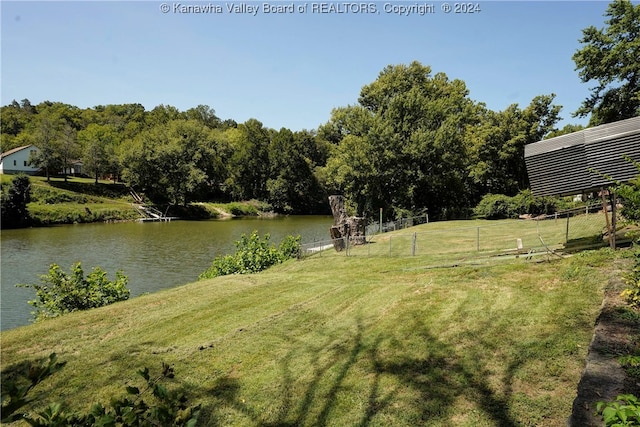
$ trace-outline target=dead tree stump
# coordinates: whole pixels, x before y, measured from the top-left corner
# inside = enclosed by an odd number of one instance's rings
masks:
[[[345,206],[343,196],[337,195],[329,196],[329,202],[334,219],[334,224],[329,231],[336,251],[341,251],[345,249],[347,244],[358,245],[366,243],[365,230],[365,223],[364,218],[358,217],[348,217]]]

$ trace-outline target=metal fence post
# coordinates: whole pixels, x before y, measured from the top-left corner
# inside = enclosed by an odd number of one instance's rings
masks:
[[[566,228],[565,237],[565,244],[568,243],[569,231],[569,224],[570,216],[568,213],[567,216]]]

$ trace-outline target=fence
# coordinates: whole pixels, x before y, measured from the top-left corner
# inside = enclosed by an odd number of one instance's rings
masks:
[[[391,223],[383,223],[382,232],[379,223],[367,227],[366,245],[354,245],[345,239],[346,250],[336,253],[333,249],[323,252],[333,246],[333,241],[329,240],[302,245],[301,256],[315,255],[322,256],[339,255],[372,257],[376,256],[395,257],[428,256],[434,259],[447,260],[474,257],[483,257],[497,255],[512,255],[541,253],[560,249],[567,251],[607,245],[606,235],[607,221],[601,206],[590,206],[531,219],[507,220],[492,223],[488,221],[452,221],[427,223],[428,218],[423,216]],[[396,233],[385,233],[393,230],[406,230]]]

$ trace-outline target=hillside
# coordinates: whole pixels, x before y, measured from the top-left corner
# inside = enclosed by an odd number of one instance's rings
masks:
[[[28,206],[32,226],[45,226],[57,224],[100,222],[129,221],[141,218],[141,213],[135,206],[136,202],[130,194],[129,187],[121,183],[116,184],[102,180],[96,185],[93,179],[70,177],[66,183],[62,178],[51,178],[50,182],[39,176],[31,176],[31,201]],[[272,208],[268,204],[255,201],[225,203],[193,203],[186,206],[159,207],[170,216],[188,219],[208,219],[231,216],[257,215]],[[10,185],[13,175],[0,175],[0,180],[3,186]]]
[[[65,401],[73,408],[87,408],[93,401],[107,401],[136,381],[135,371],[146,366],[159,371],[162,361],[174,365],[176,374],[174,387],[185,389],[191,402],[203,404],[199,425],[271,425],[472,426],[564,425],[571,409],[608,278],[617,274],[610,251],[603,250],[545,263],[520,259],[458,268],[423,268],[430,264],[428,257],[345,257],[329,251],[301,261],[291,261],[256,275],[220,277],[141,297],[99,309],[2,332],[2,364],[3,380],[26,361],[44,358],[54,351],[68,365],[35,389],[36,408],[51,400]]]

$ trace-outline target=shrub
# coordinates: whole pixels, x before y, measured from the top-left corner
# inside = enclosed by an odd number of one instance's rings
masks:
[[[49,360],[40,365],[32,364],[27,368],[27,385],[20,385],[18,380],[7,381],[3,380],[2,409],[1,423],[23,420],[33,426],[51,427],[56,426],[175,426],[186,427],[195,426],[201,405],[189,406],[185,395],[169,390],[159,382],[170,379],[175,377],[173,367],[163,363],[162,372],[158,377],[151,377],[148,367],[137,372],[145,380],[146,386],[143,390],[134,386],[126,386],[127,395],[111,401],[109,405],[98,403],[93,405],[88,413],[70,412],[60,403],[50,403],[46,409],[33,416],[17,411],[30,402],[28,395],[35,386],[62,368],[66,362],[58,363],[56,353],[49,355]],[[145,401],[144,396],[150,392],[151,396]]]
[[[31,220],[27,205],[31,200],[31,186],[29,178],[25,174],[20,174],[13,178],[9,186],[5,191],[5,185],[2,185],[0,206],[1,212],[0,224],[2,225],[2,228],[21,227],[29,225]]]
[[[485,195],[474,209],[474,214],[479,217],[489,219],[518,218],[520,214],[530,214],[535,215],[550,214],[556,211],[561,202],[559,199],[548,197],[534,197],[530,190],[523,190],[515,196],[511,197],[499,194],[489,194]]]
[[[39,284],[22,284],[16,286],[23,287],[29,287],[35,289],[37,298],[28,302],[37,310],[33,314],[36,321],[47,318],[56,317],[69,312],[94,308],[111,304],[115,302],[128,299],[131,291],[126,287],[128,279],[121,271],[116,272],[116,281],[108,281],[106,272],[99,267],[95,267],[93,271],[85,278],[81,263],[77,262],[72,268],[72,272],[69,276],[55,263],[50,265],[48,274],[42,275]]]
[[[635,396],[630,394],[617,396],[616,400],[612,402],[597,402],[597,412],[602,415],[606,426],[609,427],[626,426],[631,427],[636,426],[640,426],[640,400]]]
[[[635,264],[631,270],[623,275],[623,279],[628,287],[622,291],[621,295],[632,307],[640,308],[640,250],[636,250],[635,255]]]
[[[246,274],[258,272],[291,258],[298,256],[300,245],[300,236],[287,236],[278,248],[270,244],[270,235],[266,234],[263,238],[260,238],[257,231],[253,231],[250,236],[243,234],[240,240],[235,242],[236,248],[236,252],[232,255],[227,255],[215,258],[211,266],[204,272],[200,275],[199,279],[207,279],[220,276],[232,274]]]

